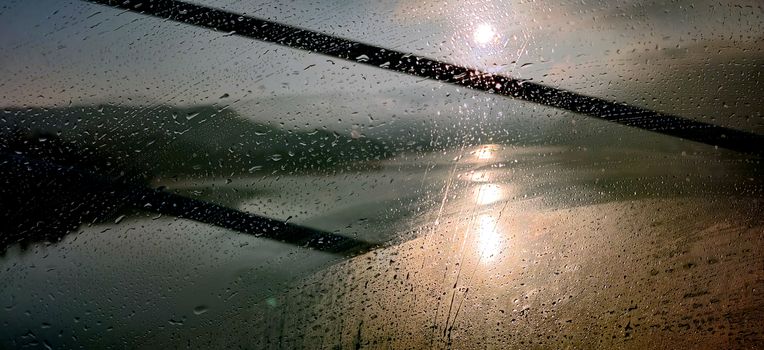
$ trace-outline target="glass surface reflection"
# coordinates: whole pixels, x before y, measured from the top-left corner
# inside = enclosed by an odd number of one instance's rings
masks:
[[[485,205],[492,204],[504,198],[504,189],[500,185],[494,184],[483,184],[478,187],[476,194],[476,204],[481,205]]]
[[[493,145],[484,145],[474,152],[474,155],[477,160],[485,161],[494,159],[497,149],[497,147]]]
[[[496,258],[501,251],[503,241],[501,233],[499,231],[496,218],[492,215],[484,214],[477,217],[477,244],[476,248],[481,257],[481,261],[486,262],[490,261]]]
[[[490,176],[488,172],[484,171],[474,171],[472,172],[466,173],[462,175],[462,179],[466,179],[472,182],[476,182],[480,183],[489,182],[490,180]]]

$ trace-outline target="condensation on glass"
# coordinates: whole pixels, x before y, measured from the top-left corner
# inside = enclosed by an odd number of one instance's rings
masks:
[[[473,87],[450,84],[448,70],[432,76],[395,67],[395,63],[369,64],[381,51],[346,54],[337,48],[305,49],[325,35],[449,64],[452,70],[465,68],[646,109],[761,137],[764,64],[764,11],[760,1],[533,1],[298,1],[34,1],[7,0],[0,5],[0,154],[0,348],[331,348],[754,348],[764,343],[764,222],[761,144],[740,142],[754,152],[741,152],[672,136],[687,130],[650,131],[652,120],[633,127],[565,109],[565,102],[501,96],[502,86]],[[217,12],[187,19],[189,4],[233,14],[305,30],[303,34],[256,39],[225,29]],[[178,13],[167,18],[144,11],[160,4]]]

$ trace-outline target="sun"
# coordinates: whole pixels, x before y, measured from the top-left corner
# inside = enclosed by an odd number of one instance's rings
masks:
[[[473,39],[477,44],[482,45],[487,44],[491,42],[496,38],[497,34],[494,28],[489,24],[484,23],[477,26],[473,33]]]

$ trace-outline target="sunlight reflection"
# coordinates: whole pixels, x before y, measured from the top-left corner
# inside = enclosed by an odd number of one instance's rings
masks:
[[[475,171],[468,175],[469,180],[473,182],[487,182],[490,180],[489,173],[484,171]]]
[[[500,232],[498,232],[497,219],[491,215],[483,214],[477,218],[477,250],[483,260],[488,261],[496,257],[501,250],[502,240]]]
[[[480,148],[474,152],[475,157],[479,160],[487,160],[495,158],[496,148],[495,146],[491,145],[485,145]]]
[[[475,200],[477,205],[485,205],[494,203],[500,200],[504,197],[504,191],[500,185],[494,184],[483,184],[478,187]]]

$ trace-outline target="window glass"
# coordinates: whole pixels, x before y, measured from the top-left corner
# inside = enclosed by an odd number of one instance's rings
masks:
[[[97,348],[119,347],[266,348],[574,348],[754,347],[764,342],[764,240],[762,167],[764,31],[760,1],[320,1],[8,1],[0,5],[0,188],[0,347]],[[551,88],[559,97],[513,98],[496,89],[472,88],[447,80],[449,71],[429,77],[391,65],[363,63],[390,50],[484,73],[473,81],[502,76]],[[224,13],[237,13],[242,24],[251,19],[303,29],[300,35],[254,39],[240,31],[217,30]],[[571,93],[594,97],[607,106],[663,113],[652,117],[605,117],[608,108],[573,111]],[[374,49],[342,60],[343,51],[329,45],[306,51],[297,41],[320,42],[321,34],[365,44]],[[188,20],[186,8],[203,12]],[[160,4],[166,12],[146,13]]]

